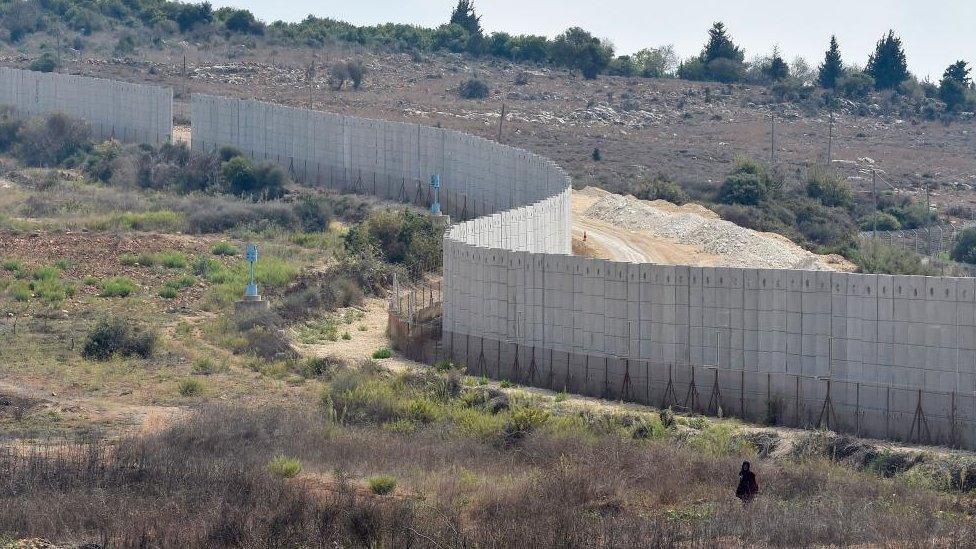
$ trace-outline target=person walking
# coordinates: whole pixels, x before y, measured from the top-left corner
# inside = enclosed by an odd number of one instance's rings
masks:
[[[755,474],[751,470],[751,465],[749,461],[743,461],[739,475],[739,482],[736,491],[736,497],[740,499],[744,505],[749,505],[758,493],[759,489]]]

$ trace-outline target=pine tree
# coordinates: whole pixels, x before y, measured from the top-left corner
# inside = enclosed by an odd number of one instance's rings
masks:
[[[732,60],[740,63],[744,61],[745,53],[733,43],[722,22],[715,22],[709,31],[709,40],[705,46],[699,58],[703,64],[722,58]]]
[[[970,69],[965,61],[960,60],[948,67],[945,72],[940,83],[939,92],[940,99],[944,101],[949,111],[957,111],[963,108],[967,101],[968,95],[968,91],[972,83],[969,75]]]
[[[949,66],[946,70],[943,77],[943,81],[948,80],[953,80],[967,87],[972,83],[969,75],[971,70],[968,66],[967,62],[963,60],[960,60]]]
[[[450,24],[455,24],[463,28],[473,36],[482,36],[482,30],[480,24],[480,16],[475,13],[473,1],[469,0],[459,0],[457,5],[453,11],[450,20]]]
[[[785,79],[789,76],[789,67],[780,54],[778,47],[774,47],[772,55],[768,64],[763,69],[763,74],[770,82],[774,82]]]
[[[906,58],[901,39],[895,36],[891,29],[888,34],[878,41],[875,52],[870,56],[865,72],[875,79],[875,85],[877,90],[895,89],[905,80],[909,77]]]
[[[839,79],[843,74],[844,70],[840,51],[836,36],[831,36],[830,45],[825,55],[824,63],[819,67],[818,82],[824,88],[830,89],[835,88]]]

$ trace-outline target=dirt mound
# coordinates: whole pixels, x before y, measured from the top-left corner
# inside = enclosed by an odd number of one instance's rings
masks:
[[[683,246],[690,246],[702,254],[701,258],[692,253],[678,259],[682,263],[705,266],[817,270],[848,270],[840,258],[819,256],[804,249],[780,235],[755,231],[718,218],[715,213],[697,204],[675,205],[662,200],[646,201],[630,196],[623,196],[588,188],[578,192],[587,204],[582,215],[650,238]]]

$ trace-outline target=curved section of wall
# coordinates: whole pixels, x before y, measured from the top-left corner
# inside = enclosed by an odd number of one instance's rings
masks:
[[[155,86],[135,84],[82,76],[54,73],[43,73],[4,67],[0,67],[0,104],[12,107],[17,115],[24,117],[53,112],[60,112],[88,121],[94,136],[103,139],[114,138],[125,142],[159,144],[167,141],[172,137],[173,120],[172,109],[173,95],[171,89]]]
[[[442,209],[455,219],[472,219],[450,230],[451,238],[485,246],[545,253],[568,253],[570,249],[570,207],[569,178],[563,170],[550,161],[537,155],[464,133],[420,125],[359,118],[253,101],[194,94],[192,98],[193,148],[198,151],[211,151],[227,146],[238,148],[256,160],[272,161],[286,167],[295,178],[308,184],[377,195],[388,199],[430,204],[429,177],[440,174]]]
[[[382,196],[389,199],[427,203],[429,175],[441,174],[443,209],[460,222],[450,228],[444,241],[443,328],[448,353],[477,374],[582,393],[800,426],[826,426],[863,435],[974,446],[976,442],[976,291],[973,279],[628,264],[570,256],[570,181],[564,171],[544,158],[472,136],[438,128],[354,118],[251,101],[198,95],[193,96],[194,150],[209,150],[234,145],[256,159],[278,162],[304,183]]]

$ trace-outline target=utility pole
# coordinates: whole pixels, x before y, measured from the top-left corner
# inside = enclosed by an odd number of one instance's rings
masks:
[[[497,140],[500,144],[502,142],[503,130],[503,125],[506,115],[506,106],[503,101],[501,109],[501,115],[499,121]]]
[[[315,75],[316,71],[314,61],[307,66],[306,71],[306,78],[308,86],[308,95],[307,108],[310,109],[312,108],[312,104],[313,82]]]
[[[925,184],[926,202],[926,210],[927,246],[927,251],[928,255],[932,255],[931,221],[931,214],[930,191],[927,181]]]
[[[186,101],[187,97],[187,61],[186,50],[184,46],[183,52],[182,73],[182,86],[183,90],[181,95],[183,100]]]
[[[61,73],[61,29],[60,25],[56,25],[56,61],[57,65],[56,70]]]
[[[827,157],[827,161],[828,169],[832,164],[832,132],[834,119],[833,116],[833,111],[832,106],[829,112],[829,125],[828,142]]]
[[[878,209],[877,182],[877,170],[872,168],[873,193],[874,205],[875,209],[873,217],[873,240],[876,241],[877,237]]]

